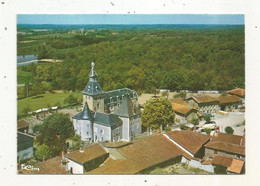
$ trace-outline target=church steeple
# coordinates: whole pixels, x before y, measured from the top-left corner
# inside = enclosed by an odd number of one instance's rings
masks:
[[[87,85],[83,91],[82,92],[83,94],[88,95],[95,95],[103,93],[103,91],[97,80],[97,74],[94,69],[95,65],[95,64],[93,61],[91,64],[91,69],[89,75],[89,81]]]
[[[98,76],[94,69],[95,65],[95,64],[93,61],[91,64],[91,70],[89,74],[89,81],[97,81],[97,76]]]

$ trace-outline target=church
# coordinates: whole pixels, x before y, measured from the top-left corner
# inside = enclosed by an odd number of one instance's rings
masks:
[[[141,133],[141,115],[140,111],[138,107],[138,96],[136,92],[130,89],[126,88],[109,91],[103,91],[100,85],[97,80],[97,74],[94,68],[96,63],[92,62],[91,65],[91,70],[89,74],[89,81],[87,85],[83,91],[83,108],[81,112],[72,117],[73,121],[73,125],[76,135],[80,136],[82,141],[86,141],[91,143],[94,142],[110,141],[114,142],[122,140],[130,141],[137,135]]]

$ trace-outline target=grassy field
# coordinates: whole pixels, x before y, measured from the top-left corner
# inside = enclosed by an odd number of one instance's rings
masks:
[[[33,82],[33,79],[32,72],[28,72],[24,71],[20,68],[17,68],[17,83],[20,84],[24,84],[32,82],[31,83]]]
[[[48,105],[52,107],[57,105],[58,103],[61,107],[66,106],[64,103],[64,99],[68,97],[70,95],[76,96],[78,100],[82,98],[82,94],[81,92],[71,93],[73,92],[68,92],[66,93],[50,93],[42,94],[37,97],[31,97],[23,99],[17,101],[18,106],[18,114],[22,114],[22,112],[24,109],[29,107],[31,111],[34,111],[38,109],[44,108],[48,107],[46,106]]]

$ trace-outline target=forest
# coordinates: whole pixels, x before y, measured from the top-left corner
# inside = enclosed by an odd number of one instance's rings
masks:
[[[53,63],[35,64],[18,67],[18,80],[20,72],[31,73],[30,82],[35,87],[41,87],[42,91],[60,90],[71,91],[82,91],[88,82],[88,76],[91,66],[93,60],[96,64],[95,68],[98,75],[98,80],[104,91],[126,87],[136,90],[139,94],[144,93],[154,93],[157,88],[170,89],[171,91],[188,90],[194,91],[201,90],[218,90],[223,91],[232,89],[236,87],[245,88],[245,42],[244,25],[140,25],[119,25],[115,26],[107,25],[79,25],[73,26],[65,25],[17,25],[17,51],[18,55],[37,55],[39,59],[62,59],[63,63]],[[37,31],[36,29],[47,29],[44,31]]]

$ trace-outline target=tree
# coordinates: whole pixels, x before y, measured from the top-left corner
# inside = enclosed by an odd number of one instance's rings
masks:
[[[54,113],[44,120],[43,124],[37,129],[40,133],[37,137],[37,141],[38,141],[40,145],[45,144],[52,149],[52,151],[54,155],[58,155],[61,151],[66,150],[65,142],[67,138],[72,137],[74,134],[72,123],[67,115],[60,113]]]
[[[171,125],[174,121],[174,115],[171,104],[169,100],[165,98],[151,98],[146,104],[144,108],[144,110],[142,114],[142,118],[141,118],[143,126],[147,129],[159,129],[161,126],[163,130],[167,125]]]
[[[199,124],[199,119],[197,118],[192,118],[191,123],[195,126]]]
[[[217,165],[214,169],[214,172],[217,174],[227,174],[226,168],[225,167],[221,165]]]
[[[181,130],[187,130],[187,128],[185,124],[181,124],[180,127]]]
[[[187,94],[186,92],[181,92],[176,94],[175,93],[174,98],[181,98],[185,99]]]
[[[210,134],[211,133],[211,129],[210,128],[206,128],[204,129],[206,133],[206,134]]]
[[[72,105],[77,103],[77,98],[72,95],[69,95],[66,99],[65,97],[64,103],[67,104]]]
[[[163,91],[162,94],[162,96],[168,98],[169,94],[169,92],[167,91]]]
[[[210,123],[211,119],[210,115],[205,115],[204,118],[206,122],[206,123]]]
[[[226,127],[225,128],[225,132],[228,134],[233,134],[234,133],[234,129],[232,127],[228,126]]]
[[[42,91],[42,87],[40,83],[35,83],[32,85],[31,92],[32,96],[36,96],[36,97],[40,94],[41,94],[43,90]]]
[[[42,145],[37,146],[35,154],[36,159],[41,160],[43,160],[44,157],[44,159],[48,159],[52,157],[53,157],[53,149],[52,151],[51,147],[47,146],[46,144],[42,144]]]

